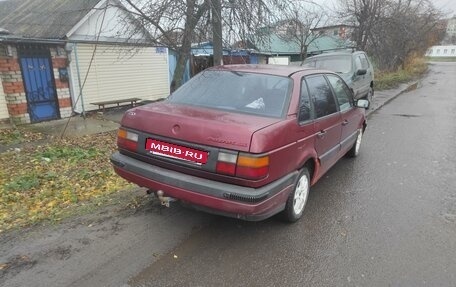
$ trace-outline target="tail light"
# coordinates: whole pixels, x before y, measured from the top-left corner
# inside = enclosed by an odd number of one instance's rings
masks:
[[[117,135],[117,144],[119,148],[126,149],[131,151],[135,151],[137,150],[138,138],[138,134],[135,133],[122,128],[119,128]]]
[[[223,152],[219,152],[218,156],[218,160],[216,166],[216,172],[222,174],[230,175],[235,176],[237,157],[237,153],[233,154]]]
[[[248,179],[260,179],[266,177],[268,173],[269,169],[269,156],[263,156],[259,157],[254,155],[249,154],[241,153],[238,158],[236,172],[236,176]]]
[[[235,176],[247,179],[257,180],[266,177],[269,171],[269,156],[259,156],[246,153],[235,154],[220,152],[218,156],[218,160],[216,166],[216,172],[220,174],[224,174],[228,175]]]

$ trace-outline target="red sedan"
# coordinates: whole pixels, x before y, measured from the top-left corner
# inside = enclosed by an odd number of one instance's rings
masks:
[[[310,186],[314,184],[344,155],[357,156],[366,125],[365,110],[370,103],[366,100],[354,100],[352,92],[336,73],[299,67],[264,65],[231,65],[211,68],[200,73],[177,90],[164,101],[133,108],[125,113],[118,134],[118,151],[110,157],[115,171],[122,177],[156,193],[165,205],[172,198],[178,199],[204,211],[249,220],[261,220],[281,212],[286,220],[293,222],[301,217],[308,198]]]

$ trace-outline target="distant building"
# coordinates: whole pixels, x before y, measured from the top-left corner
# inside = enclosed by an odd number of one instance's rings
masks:
[[[315,34],[322,34],[327,36],[338,37],[345,40],[353,40],[353,36],[356,31],[356,26],[349,25],[343,24],[338,24],[340,25],[335,25],[316,28],[311,31]]]
[[[426,55],[428,57],[441,57],[455,57],[456,59],[456,45],[441,45],[439,46],[433,46],[427,50]]]
[[[452,17],[454,18],[448,19],[446,27],[446,32],[444,42],[446,44],[456,44],[456,17]]]
[[[351,41],[339,35],[345,36],[347,25],[330,26],[337,27],[337,33],[331,32],[324,27],[317,29],[313,29],[309,35],[303,35],[301,40],[306,42],[306,49],[302,51],[303,45],[298,38],[291,36],[293,32],[292,25],[289,21],[279,21],[274,25],[266,27],[260,28],[250,40],[256,53],[262,57],[266,56],[266,63],[273,64],[284,64],[296,61],[300,61],[304,58],[310,56],[323,53],[344,50],[351,47]],[[304,51],[305,55],[301,55]]]

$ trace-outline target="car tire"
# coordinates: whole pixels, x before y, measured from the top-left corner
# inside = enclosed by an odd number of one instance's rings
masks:
[[[373,87],[370,87],[368,92],[365,98],[366,99],[372,104],[373,97],[374,95],[374,91]]]
[[[304,167],[300,172],[296,182],[294,186],[294,190],[289,196],[286,203],[285,209],[283,212],[283,218],[288,222],[292,223],[297,221],[301,218],[306,205],[309,194],[310,188],[310,176],[307,167]]]
[[[361,129],[358,129],[357,137],[355,142],[352,147],[348,152],[347,155],[350,157],[357,157],[359,154],[361,144],[362,140],[363,132],[363,128],[359,128]]]

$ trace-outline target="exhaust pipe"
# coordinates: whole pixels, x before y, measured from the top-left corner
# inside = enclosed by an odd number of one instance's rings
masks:
[[[164,192],[161,190],[159,190],[155,192],[155,194],[160,201],[161,203],[161,205],[163,205],[167,207],[170,207],[170,202],[172,202],[176,201],[176,199],[171,197],[164,196]]]

